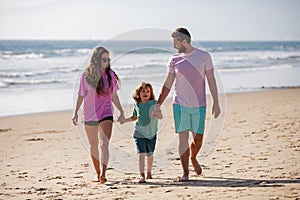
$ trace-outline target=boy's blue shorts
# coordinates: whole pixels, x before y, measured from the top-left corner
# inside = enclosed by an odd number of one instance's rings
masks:
[[[143,137],[134,137],[137,149],[137,153],[147,153],[147,156],[149,156],[153,155],[153,153],[155,149],[157,137],[155,136],[151,139],[150,139]]]

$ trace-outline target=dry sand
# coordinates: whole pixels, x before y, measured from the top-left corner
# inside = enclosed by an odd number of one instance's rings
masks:
[[[105,184],[94,183],[90,181],[93,177],[93,170],[83,134],[79,126],[79,134],[71,124],[71,111],[26,115],[0,118],[0,157],[0,199],[300,199],[300,88],[293,89],[279,89],[253,93],[231,94],[226,95],[226,112],[221,116],[225,119],[224,126],[218,125],[222,132],[216,144],[209,154],[199,156],[203,169],[203,175],[195,176],[191,166],[190,182],[176,182],[172,181],[181,173],[181,167],[178,159],[177,146],[177,138],[175,134],[170,103],[164,104],[164,121],[161,122],[157,150],[155,156],[155,166],[153,174],[153,179],[144,184],[137,184],[138,177],[134,144],[130,134],[133,124],[121,126],[115,123],[111,145],[111,155],[107,177],[109,181]],[[207,131],[213,133],[213,122],[209,113],[210,105],[208,105]]]

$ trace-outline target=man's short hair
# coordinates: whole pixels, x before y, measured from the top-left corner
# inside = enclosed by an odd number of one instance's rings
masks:
[[[186,28],[178,27],[180,28],[177,28],[173,31],[171,35],[173,36],[171,37],[175,37],[180,41],[186,40],[190,45],[191,41],[191,36],[189,32]]]

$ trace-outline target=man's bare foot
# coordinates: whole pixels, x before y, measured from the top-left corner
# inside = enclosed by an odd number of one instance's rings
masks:
[[[191,162],[195,172],[197,175],[201,175],[202,171],[202,169],[196,158],[195,159],[191,159]]]
[[[188,174],[184,174],[181,178],[179,175],[175,181],[176,182],[185,182],[189,181],[189,175]]]
[[[107,180],[104,176],[100,176],[100,183],[102,184],[106,182]]]
[[[147,172],[146,180],[147,179],[152,179],[152,175],[151,172]]]
[[[141,176],[139,179],[139,183],[146,183],[145,177]]]
[[[99,182],[100,180],[99,179],[99,175],[96,174],[94,179],[90,180],[93,182]]]

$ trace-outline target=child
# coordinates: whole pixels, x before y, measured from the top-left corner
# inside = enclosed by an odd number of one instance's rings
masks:
[[[121,121],[121,124],[137,120],[134,133],[134,137],[137,148],[137,152],[139,155],[139,159],[138,157],[140,176],[139,183],[146,183],[144,170],[145,166],[145,158],[147,154],[147,174],[146,179],[151,179],[152,175],[151,173],[153,161],[153,153],[155,148],[156,142],[157,136],[156,138],[158,127],[157,129],[158,119],[162,119],[162,115],[160,111],[157,117],[152,117],[151,112],[155,106],[157,102],[154,96],[153,89],[150,83],[142,82],[136,89],[133,97],[136,102],[134,105],[134,108],[132,116]]]

